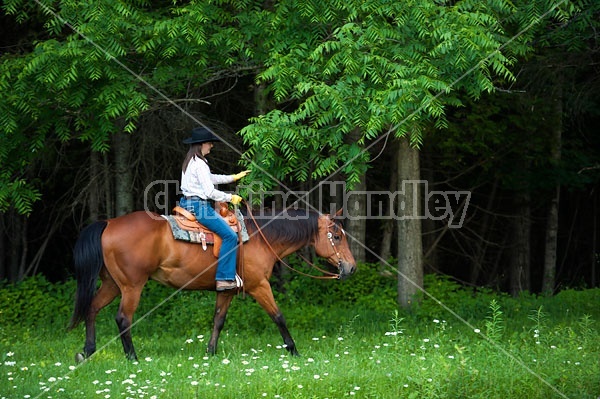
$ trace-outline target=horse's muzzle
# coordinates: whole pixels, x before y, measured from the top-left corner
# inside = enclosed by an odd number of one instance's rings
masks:
[[[356,270],[356,265],[357,264],[343,261],[339,263],[339,273],[340,279],[343,279],[348,277],[353,274]]]

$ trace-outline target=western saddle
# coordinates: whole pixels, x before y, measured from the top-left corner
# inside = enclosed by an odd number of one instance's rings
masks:
[[[180,206],[173,207],[174,219],[181,229],[188,231],[192,235],[197,235],[205,252],[207,249],[207,244],[213,244],[213,253],[215,257],[218,257],[219,251],[222,241],[221,237],[197,221],[195,215]],[[230,210],[225,202],[217,202],[215,206],[219,208],[218,213],[232,229],[239,236],[241,232],[241,228],[240,223],[234,212]]]

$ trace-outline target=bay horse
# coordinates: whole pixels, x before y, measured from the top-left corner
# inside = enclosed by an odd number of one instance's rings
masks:
[[[175,240],[168,222],[158,214],[146,211],[138,211],[107,220],[96,221],[82,230],[73,250],[75,272],[77,283],[74,312],[68,329],[73,329],[81,322],[85,322],[85,341],[83,352],[76,355],[76,360],[81,361],[91,356],[96,350],[95,320],[98,312],[120,295],[121,299],[115,319],[126,356],[133,360],[137,359],[130,331],[134,314],[139,303],[142,290],[149,278],[176,289],[195,290],[216,290],[215,278],[217,259],[213,254],[212,248],[204,250],[202,245]],[[324,258],[336,268],[340,279],[350,275],[356,270],[356,262],[350,250],[343,227],[334,215],[328,215],[306,210],[286,210],[257,218],[248,217],[249,210],[243,210],[245,224],[250,238],[243,246],[242,268],[238,267],[238,273],[243,279],[243,288],[268,314],[277,326],[288,351],[293,355],[298,355],[295,343],[288,330],[285,319],[275,301],[269,281],[276,262],[306,246],[313,247],[317,256]],[[217,291],[212,331],[207,350],[211,355],[216,353],[219,335],[223,327],[228,309],[237,290]],[[96,290],[98,276],[102,282]]]

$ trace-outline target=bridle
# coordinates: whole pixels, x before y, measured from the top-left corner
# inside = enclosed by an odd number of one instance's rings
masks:
[[[328,220],[331,222],[327,227],[327,237],[332,247],[333,251],[336,256],[338,260],[337,263],[338,271],[340,271],[341,273],[342,258],[338,249],[333,239],[334,234],[332,231],[332,227],[339,228],[333,220],[329,217],[328,216]],[[345,233],[343,229],[341,229],[341,234],[345,235]]]
[[[262,231],[252,213],[250,207],[246,202],[247,211],[255,226],[258,232],[271,251],[280,262],[291,270],[305,276],[317,279],[340,279],[342,271],[342,259],[333,239],[334,234],[331,229],[332,227],[337,225],[328,216],[328,219],[331,223],[327,225],[327,233],[326,235],[332,247],[334,253],[338,260],[337,262],[338,274],[327,271],[320,268],[300,254],[298,254],[305,262],[313,268],[324,274],[323,276],[317,276],[308,274],[293,268],[278,255],[269,242]],[[342,233],[345,234],[343,231],[342,229]]]

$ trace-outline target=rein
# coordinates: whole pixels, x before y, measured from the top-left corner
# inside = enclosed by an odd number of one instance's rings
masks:
[[[265,236],[253,215],[250,207],[246,201],[246,207],[249,215],[257,229],[260,235],[267,245],[268,247],[278,260],[280,262],[288,268],[293,271],[297,273],[311,278],[318,279],[340,279],[340,275],[324,270],[320,268],[300,254],[299,255],[307,264],[326,275],[323,276],[317,276],[311,275],[295,269],[282,259],[276,252],[268,241]],[[331,237],[331,234],[328,230],[328,237],[338,258],[338,268],[341,261],[339,253],[336,248]]]

